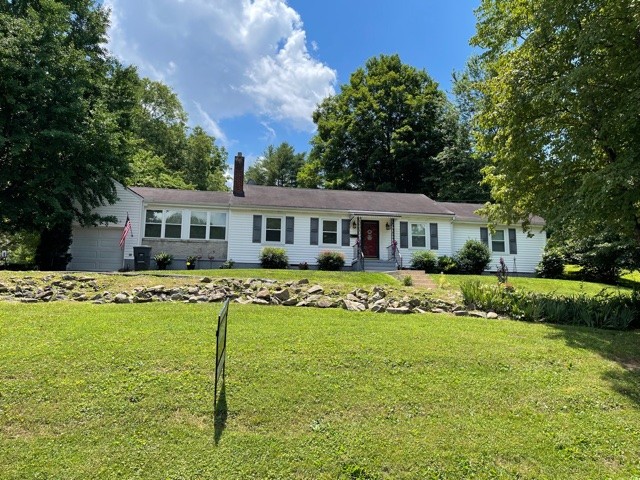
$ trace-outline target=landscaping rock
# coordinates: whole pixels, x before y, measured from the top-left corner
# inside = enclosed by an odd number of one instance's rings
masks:
[[[452,313],[456,316],[467,316],[468,314],[469,313],[465,310],[457,310]]]
[[[343,299],[343,303],[345,308],[349,311],[364,311],[366,310],[366,306],[360,302],[351,300],[347,298],[348,299]]]
[[[150,297],[143,297],[135,296],[137,297],[133,297],[133,303],[149,303],[153,301],[154,300]]]
[[[315,286],[310,287],[307,291],[308,294],[312,295],[316,294],[320,294],[324,293],[324,289],[320,286],[319,285],[315,285]]]
[[[444,309],[440,308],[432,308],[431,311],[433,313],[446,313],[446,311]]]
[[[271,295],[281,302],[285,302],[287,300],[291,297],[291,294],[290,289],[286,288],[275,292]]]
[[[222,301],[226,298],[226,294],[221,291],[217,291],[209,295],[209,301],[211,302],[215,302]]]
[[[268,289],[264,288],[257,293],[256,297],[259,299],[260,299],[264,300],[268,302],[271,298],[271,295]]]
[[[132,301],[127,294],[123,293],[119,293],[115,295],[113,302],[119,304],[125,304],[132,303]]]
[[[213,280],[209,277],[205,277],[207,276],[203,277],[200,280],[201,283],[211,283],[212,281]]]
[[[319,308],[331,308],[335,307],[335,302],[328,297],[322,297],[316,302],[316,306]]]
[[[485,312],[474,310],[476,311],[470,311],[468,312],[468,316],[478,318],[486,318],[487,314]]]
[[[497,313],[493,312],[489,312],[486,314],[486,318],[489,319],[498,319],[499,317],[499,315]]]

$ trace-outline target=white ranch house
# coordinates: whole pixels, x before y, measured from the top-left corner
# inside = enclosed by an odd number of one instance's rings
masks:
[[[286,249],[292,267],[306,261],[313,269],[319,253],[327,249],[344,253],[346,268],[386,271],[409,265],[412,253],[418,250],[431,249],[438,256],[455,254],[468,239],[482,240],[490,247],[493,257],[489,269],[494,270],[500,258],[504,258],[511,273],[533,273],[540,259],[546,242],[543,219],[532,218],[530,232],[525,233],[519,225],[497,225],[493,233],[487,228],[487,221],[474,213],[481,205],[477,204],[436,202],[421,194],[303,189],[250,185],[244,184],[244,158],[239,153],[235,160],[233,192],[212,192],[117,186],[119,202],[99,208],[101,214],[115,216],[119,221],[116,225],[74,229],[69,270],[114,271],[126,266],[135,268],[134,247],[143,245],[151,247],[151,256],[164,250],[174,256],[173,268],[184,269],[187,256],[199,256],[198,268],[216,267],[226,260],[233,260],[236,267],[258,266],[260,250],[269,245]],[[132,235],[127,237],[124,252],[118,243],[128,214],[132,224]]]

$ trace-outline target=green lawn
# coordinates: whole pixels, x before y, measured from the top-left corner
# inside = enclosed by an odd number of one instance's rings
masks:
[[[0,303],[0,477],[4,479],[47,478],[217,478],[329,478],[634,478],[640,475],[640,332],[616,332],[434,315],[395,316],[331,310],[230,305],[225,413],[214,422],[212,398],[215,317],[221,305],[201,304],[90,305],[62,302],[31,305]]]

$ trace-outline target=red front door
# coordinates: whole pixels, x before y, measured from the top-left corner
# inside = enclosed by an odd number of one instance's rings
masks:
[[[379,258],[379,221],[361,221],[361,233],[362,239],[361,239],[363,254],[365,258]]]

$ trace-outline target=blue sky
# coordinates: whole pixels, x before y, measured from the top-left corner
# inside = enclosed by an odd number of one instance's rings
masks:
[[[125,63],[137,65],[141,75],[166,83],[176,91],[189,115],[191,125],[200,124],[229,151],[230,163],[237,152],[242,151],[250,164],[258,158],[268,145],[288,141],[298,151],[309,151],[309,141],[315,130],[310,116],[315,106],[322,98],[338,92],[353,71],[363,66],[368,58],[381,54],[399,54],[403,62],[427,71],[447,92],[451,88],[451,72],[462,70],[472,51],[468,43],[475,30],[474,11],[481,0],[323,0],[104,0],[112,12],[109,49]]]

